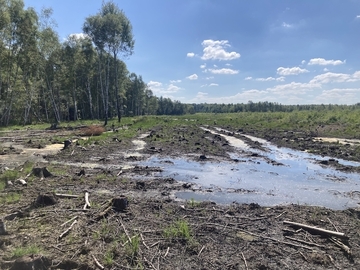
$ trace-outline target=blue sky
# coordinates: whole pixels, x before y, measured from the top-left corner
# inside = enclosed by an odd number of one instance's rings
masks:
[[[304,0],[300,1],[288,0],[255,0],[251,1],[229,0],[114,0],[132,22],[135,41],[134,54],[125,60],[130,72],[140,75],[157,96],[164,96],[186,103],[242,103],[263,101],[276,102],[283,104],[352,104],[360,102],[360,0]],[[85,18],[98,12],[101,6],[102,0],[24,0],[26,6],[34,7],[38,12],[43,7],[53,7],[53,17],[58,25],[56,29],[61,40],[74,33],[81,33]]]

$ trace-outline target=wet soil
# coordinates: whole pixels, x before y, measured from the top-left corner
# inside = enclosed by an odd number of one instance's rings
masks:
[[[102,269],[194,269],[360,269],[360,235],[358,230],[360,223],[360,209],[350,209],[337,211],[320,207],[296,205],[268,207],[261,207],[257,204],[241,204],[219,205],[213,202],[178,201],[173,192],[191,190],[193,184],[155,176],[162,168],[142,166],[138,162],[153,155],[165,157],[184,157],[201,162],[221,160],[234,162],[228,153],[233,149],[224,138],[193,125],[180,125],[173,129],[159,126],[146,130],[139,130],[136,137],[127,139],[121,135],[121,130],[113,133],[105,139],[89,144],[83,144],[74,130],[18,131],[0,134],[4,156],[13,159],[23,151],[15,145],[29,146],[56,144],[67,139],[73,139],[72,145],[56,153],[43,151],[30,165],[36,168],[46,168],[53,175],[46,178],[44,174],[25,174],[26,186],[17,181],[0,192],[5,202],[0,211],[0,217],[7,228],[0,231],[0,269]],[[340,145],[312,140],[311,136],[294,132],[240,130],[229,127],[221,127],[227,130],[227,135],[246,139],[245,134],[264,138],[278,145],[317,152],[329,157],[326,166],[333,166],[343,170],[358,171],[357,167],[338,165],[334,158],[356,159],[356,145]],[[329,233],[289,225],[286,220],[345,234],[332,237]],[[265,150],[260,143],[247,140],[252,148]],[[30,163],[14,167],[21,174]],[[1,159],[2,170],[12,165]],[[5,200],[15,194],[20,195],[18,200]],[[26,254],[21,254],[20,250],[27,250]],[[84,198],[89,198],[89,207]],[[252,153],[244,151],[244,156]],[[135,142],[143,140],[146,144]],[[333,145],[335,150],[329,150]]]

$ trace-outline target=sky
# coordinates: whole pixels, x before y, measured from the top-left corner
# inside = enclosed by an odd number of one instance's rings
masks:
[[[360,102],[360,0],[255,0],[249,1],[239,0],[113,0],[125,14],[132,24],[135,41],[134,54],[124,59],[129,71],[141,75],[144,81],[156,96],[163,96],[186,103],[243,103],[265,101],[286,104],[354,104]],[[51,7],[59,36],[62,41],[72,34],[80,34],[86,17],[94,15],[101,9],[102,0],[24,0],[25,6],[34,8],[40,12],[43,7]]]

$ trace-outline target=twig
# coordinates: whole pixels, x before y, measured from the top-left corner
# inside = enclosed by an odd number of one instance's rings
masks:
[[[90,209],[91,206],[89,200],[89,193],[87,192],[85,192],[85,204],[83,208],[85,210],[88,206]]]
[[[280,217],[288,211],[285,211],[283,212],[274,218],[276,219]]]
[[[153,269],[157,270],[157,268],[148,260],[147,259],[145,256],[144,259]]]
[[[170,247],[168,247],[166,253],[164,254],[164,258],[167,256],[170,249]]]
[[[105,267],[101,265],[97,259],[96,259],[94,255],[92,255],[93,258],[96,265],[101,269],[105,269]]]
[[[204,245],[199,252],[197,256],[199,257],[203,250],[204,250],[206,245]]]
[[[70,226],[69,228],[62,233],[59,237],[59,239],[60,239],[67,235],[73,227],[77,222],[76,219]]]
[[[121,220],[118,219],[118,220],[120,223],[127,237],[129,242],[131,243],[132,242],[131,238],[128,233],[126,229]]]
[[[301,228],[310,230],[315,231],[321,234],[325,234],[329,236],[334,236],[344,238],[349,238],[343,233],[337,232],[323,229],[307,225],[304,224],[287,221],[283,221],[284,224],[287,224],[293,226],[299,227]]]
[[[160,243],[159,241],[157,242],[156,242],[150,246],[151,248]]]
[[[80,195],[65,194],[63,194],[55,193],[55,196],[62,198],[78,198],[79,196]]]
[[[246,270],[248,270],[248,267],[246,259],[243,253],[244,252],[241,252],[243,260],[244,260],[244,265],[245,263]]]
[[[78,216],[76,216],[74,217],[60,225],[61,227],[64,226],[69,223],[78,218]]]
[[[338,229],[337,228],[329,218],[327,218],[328,220],[333,226],[338,233]]]
[[[142,234],[140,234],[140,236],[144,245],[148,250],[149,248],[146,244],[144,240],[144,238]]]
[[[331,236],[330,240],[343,250],[346,254],[351,255],[351,252],[350,247],[349,247],[338,240],[332,237]]]
[[[325,246],[310,242],[309,242],[302,240],[294,238],[287,236],[285,236],[285,238],[298,242],[312,246],[320,247],[321,248],[325,248]]]

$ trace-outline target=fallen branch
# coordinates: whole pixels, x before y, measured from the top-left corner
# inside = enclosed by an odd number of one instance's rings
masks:
[[[333,236],[343,238],[349,238],[343,233],[337,232],[328,230],[315,227],[299,223],[287,221],[283,221],[283,223],[292,226],[299,227],[303,229],[307,229],[313,231],[314,231],[320,234],[324,234],[329,236]]]
[[[170,247],[168,247],[165,254],[164,253],[164,258],[167,256],[170,249]]]
[[[90,209],[91,206],[89,200],[89,193],[87,192],[85,192],[85,204],[83,208],[85,210],[88,206]]]
[[[204,245],[199,252],[197,256],[199,257],[202,252],[205,248],[205,245]]]
[[[246,270],[248,270],[248,267],[246,259],[243,253],[244,252],[241,252],[243,260],[244,260],[244,265],[245,263]]]
[[[332,237],[331,236],[330,240],[344,251],[347,255],[351,255],[351,251],[350,247],[349,247],[338,240]]]
[[[69,223],[78,218],[78,216],[76,216],[74,217],[60,225],[61,227],[64,226]]]
[[[101,265],[97,259],[96,259],[94,255],[92,255],[93,258],[96,265],[101,269],[105,269],[105,267]]]
[[[78,198],[79,196],[80,195],[67,194],[63,194],[55,193],[55,196],[62,198]]]
[[[294,238],[287,236],[284,237],[290,240],[295,241],[300,243],[309,245],[310,246],[314,246],[322,248],[325,248],[325,246],[310,242]]]
[[[140,236],[144,245],[148,250],[149,248],[146,244],[144,238],[142,234],[140,234]]]
[[[285,211],[283,212],[274,218],[276,219],[280,217],[288,211]]]
[[[76,220],[75,220],[68,229],[63,232],[59,237],[59,239],[60,239],[67,235],[73,227],[77,222]]]

